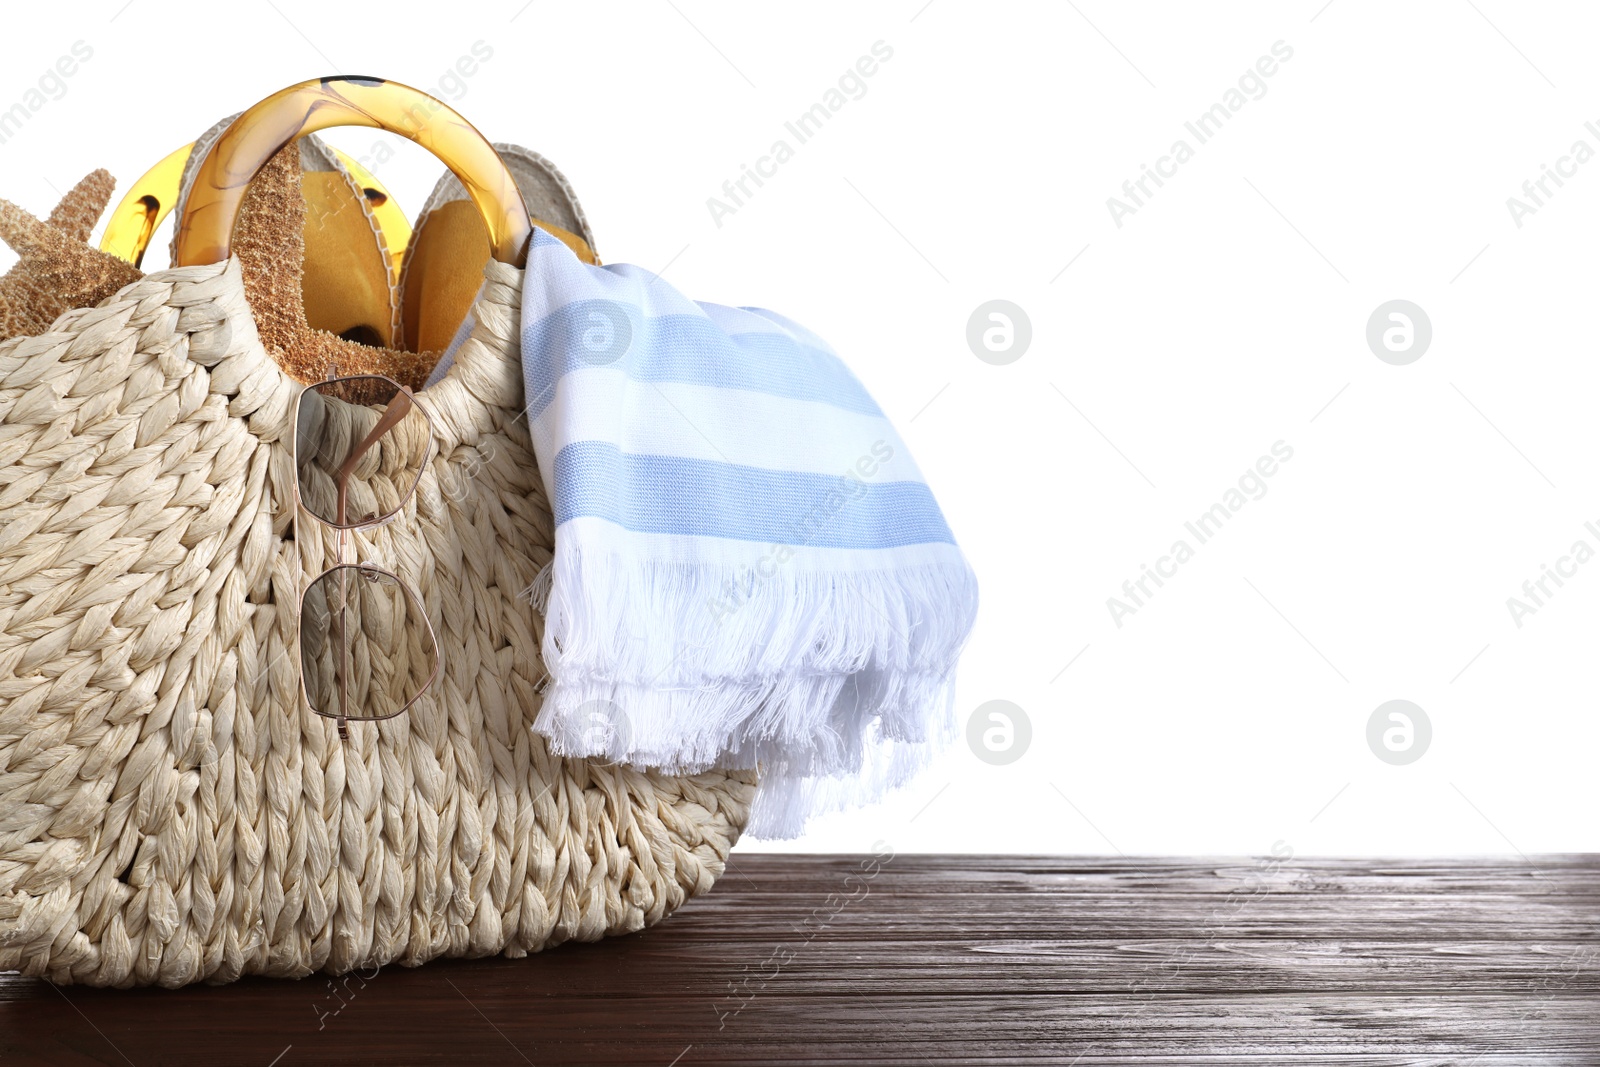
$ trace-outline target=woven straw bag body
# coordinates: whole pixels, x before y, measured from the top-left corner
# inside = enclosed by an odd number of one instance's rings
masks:
[[[228,981],[245,974],[300,976],[451,956],[520,955],[559,943],[642,929],[712,885],[748,817],[753,771],[673,777],[552,755],[530,726],[539,711],[541,619],[519,596],[552,554],[553,521],[528,438],[517,343],[522,272],[492,261],[474,311],[475,328],[445,379],[418,394],[434,420],[434,451],[415,494],[395,522],[351,535],[344,561],[375,561],[406,578],[423,601],[442,650],[439,681],[402,717],[352,727],[348,741],[301,699],[296,613],[304,581],[339,561],[337,534],[296,518],[291,429],[298,386],[262,348],[236,260],[151,274],[95,308],[67,312],[45,335],[0,342],[0,967],[63,982],[116,986]],[[404,663],[363,663],[370,685],[405,671]]]

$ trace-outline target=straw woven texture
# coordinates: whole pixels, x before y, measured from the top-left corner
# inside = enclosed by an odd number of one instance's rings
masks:
[[[236,261],[148,275],[95,308],[67,312],[43,335],[0,342],[0,968],[88,985],[219,983],[247,974],[297,976],[452,956],[513,955],[646,927],[713,883],[747,819],[755,772],[717,772],[678,778],[553,756],[529,726],[539,712],[541,617],[517,597],[552,554],[552,519],[529,443],[516,350],[521,273],[491,262],[473,333],[445,381],[419,394],[436,421],[435,453],[415,496],[396,522],[356,534],[345,559],[376,562],[405,578],[426,605],[444,657],[440,680],[405,716],[378,724],[353,724],[348,742],[300,700],[295,610],[304,581],[336,562],[336,536],[295,517],[290,432],[296,386],[262,349]],[[404,665],[373,665],[374,673],[404,673]]]

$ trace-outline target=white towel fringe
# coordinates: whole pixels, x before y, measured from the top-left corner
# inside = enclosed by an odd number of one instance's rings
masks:
[[[874,800],[912,778],[955,734],[952,703],[955,666],[977,610],[977,584],[972,571],[954,546],[937,546],[917,565],[846,571],[806,568],[799,557],[759,580],[725,565],[628,559],[559,546],[554,561],[523,594],[546,610],[543,655],[553,682],[534,725],[558,755],[598,757],[675,774],[760,766],[762,783],[748,833],[766,838],[797,836],[811,815]]]

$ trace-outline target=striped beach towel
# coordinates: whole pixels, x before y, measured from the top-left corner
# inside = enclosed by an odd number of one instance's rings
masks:
[[[545,617],[543,653],[551,679],[536,726],[558,754],[597,757],[677,773],[760,765],[761,780],[750,832],[765,837],[793,836],[818,811],[872,799],[913,775],[954,732],[952,677],[978,605],[975,578],[903,441],[859,382],[820,338],[774,312],[693,302],[653,273],[629,265],[591,266],[543,231],[534,232],[523,295],[522,352],[531,438],[556,521],[555,558],[528,593]]]

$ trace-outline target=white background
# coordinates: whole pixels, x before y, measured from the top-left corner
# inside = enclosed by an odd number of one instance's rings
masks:
[[[1032,745],[1008,767],[982,763],[964,745],[884,806],[823,820],[790,848],[1045,852],[1226,853],[1501,853],[1596,849],[1596,669],[1600,560],[1587,565],[1518,629],[1505,602],[1571,546],[1599,516],[1594,242],[1600,233],[1600,159],[1583,167],[1519,229],[1505,202],[1582,139],[1600,151],[1600,71],[1592,61],[1600,14],[1579,4],[1515,5],[1502,0],[1119,5],[906,0],[872,4],[456,2],[422,7],[251,0],[228,4],[113,2],[29,6],[0,39],[0,110],[11,107],[80,39],[94,55],[0,150],[0,194],[42,214],[71,183],[101,165],[126,182],[217,120],[292,82],[332,72],[380,75],[438,93],[494,139],[523,143],[555,159],[580,191],[605,260],[639,262],[699,299],[776,308],[830,339],[902,429],[980,576],[984,602],[957,691],[962,720],[986,700],[1013,700],[1032,720]],[[1209,544],[1119,629],[1105,605],[1281,439],[1295,454]],[[706,204],[881,39],[894,57],[736,213],[716,225]],[[1381,763],[1365,742],[1368,715],[1394,697],[1416,701],[1433,722],[1431,748],[1408,767]],[[1395,298],[1417,302],[1433,322],[1432,346],[1407,367],[1379,361],[1364,340],[1369,314]],[[1032,320],[1032,346],[1005,367],[979,361],[965,342],[968,315],[995,297],[1018,303]],[[1205,145],[1184,130],[1280,40],[1294,53]],[[1105,202],[1182,137],[1196,155],[1119,229]],[[414,213],[441,171],[421,150],[402,143],[376,174]],[[460,84],[440,80],[481,39],[494,56]],[[358,158],[392,137],[351,129],[330,138]]]

